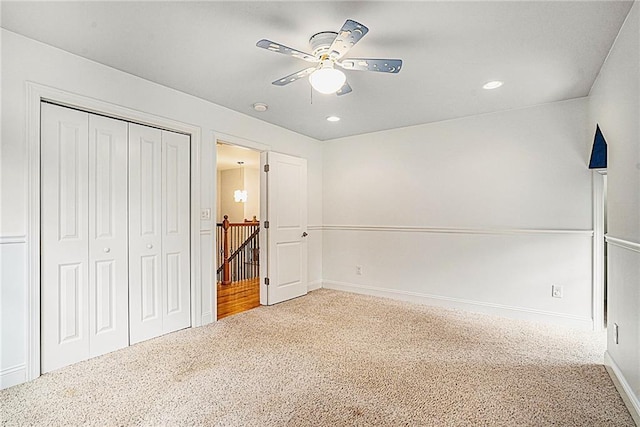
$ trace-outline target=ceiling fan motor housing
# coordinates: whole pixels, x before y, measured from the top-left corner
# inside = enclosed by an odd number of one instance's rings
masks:
[[[327,31],[314,34],[309,40],[310,45],[312,50],[312,55],[320,59],[321,59],[323,55],[328,54],[330,47],[338,34],[337,32]]]

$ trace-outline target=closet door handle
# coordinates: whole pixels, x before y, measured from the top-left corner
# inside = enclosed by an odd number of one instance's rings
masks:
[[[105,253],[109,253],[110,252],[110,248],[108,247],[106,247],[103,249]]]
[[[152,249],[153,247],[153,245],[151,244],[147,244],[147,246],[145,246],[149,249]]]

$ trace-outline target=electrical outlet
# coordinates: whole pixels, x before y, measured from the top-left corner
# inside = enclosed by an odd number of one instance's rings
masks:
[[[563,287],[560,285],[552,285],[552,297],[557,298],[562,298],[563,296]]]
[[[201,215],[200,219],[203,220],[210,220],[211,218],[211,209],[209,208],[205,209],[202,209],[201,211]]]
[[[362,275],[362,266],[360,265],[356,265],[356,275]]]

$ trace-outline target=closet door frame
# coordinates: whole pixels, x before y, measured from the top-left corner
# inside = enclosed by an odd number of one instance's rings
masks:
[[[210,313],[202,313],[203,304],[201,286],[209,286],[213,277],[202,277],[201,270],[208,274],[201,260],[200,223],[201,157],[202,148],[201,131],[199,127],[76,94],[28,81],[26,85],[27,125],[26,133],[28,166],[26,171],[28,187],[27,212],[28,224],[27,241],[26,338],[26,381],[33,380],[41,375],[41,302],[40,284],[41,280],[40,249],[41,194],[40,145],[41,102],[47,102],[96,114],[189,135],[190,139],[190,284],[191,327],[201,326],[211,322],[215,317]]]

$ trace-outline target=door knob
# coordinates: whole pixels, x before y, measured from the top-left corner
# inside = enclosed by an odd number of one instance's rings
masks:
[[[153,245],[151,244],[147,244],[147,248],[150,249],[154,248],[153,247]]]
[[[106,247],[105,246],[104,251],[105,253],[109,253],[110,252],[110,248]]]
[[[308,233],[307,232],[303,232],[302,237],[307,237],[308,235]]]

